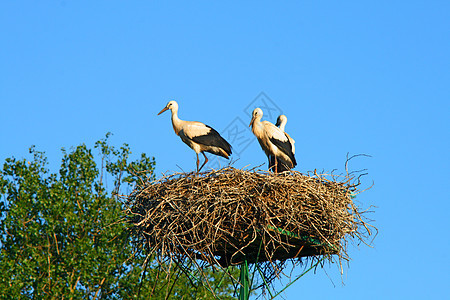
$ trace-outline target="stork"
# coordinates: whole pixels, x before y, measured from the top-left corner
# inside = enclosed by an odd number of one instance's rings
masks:
[[[285,127],[287,123],[287,118],[285,115],[282,115],[278,116],[277,121],[275,125],[276,126],[286,134],[292,147],[292,152],[295,156],[295,140],[291,138],[289,134],[285,132]],[[269,156],[269,170],[273,170],[274,169],[275,161],[275,157],[273,156]],[[286,171],[290,170],[289,169],[285,164],[280,164],[277,169],[278,173]]]
[[[252,118],[249,126],[251,126],[253,134],[257,137],[261,147],[268,157],[273,156],[275,157],[274,166],[274,173],[278,172],[277,166],[279,160],[281,164],[285,164],[290,168],[296,167],[296,162],[294,154],[292,150],[292,146],[287,135],[277,127],[268,121],[261,121],[263,114],[262,110],[259,108],[255,108],[252,114]]]
[[[208,159],[204,152],[208,152],[228,159],[232,153],[230,144],[215,130],[211,127],[200,122],[192,121],[185,121],[178,118],[178,105],[176,101],[169,101],[167,104],[158,114],[159,115],[170,109],[172,114],[171,118],[174,131],[181,139],[185,143],[196,152],[197,160],[197,174],[208,161]],[[205,160],[199,169],[199,153],[203,153]]]
[[[277,121],[275,125],[276,126],[282,130],[283,132],[285,131],[285,127],[287,123],[287,117],[284,115],[280,115],[279,117],[278,115]]]

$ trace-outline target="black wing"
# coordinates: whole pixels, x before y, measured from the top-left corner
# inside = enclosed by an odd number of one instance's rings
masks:
[[[285,154],[290,158],[293,164],[293,166],[294,168],[297,164],[295,157],[292,151],[292,146],[290,142],[289,143],[289,139],[285,134],[286,138],[286,142],[285,140],[284,142],[274,138],[270,138],[270,141],[277,147]]]
[[[204,125],[209,128],[210,128],[209,134],[193,137],[192,138],[193,141],[199,144],[210,146],[218,147],[224,150],[228,155],[232,154],[231,146],[216,130],[211,127],[207,125]]]
[[[278,159],[277,160],[277,173],[286,172],[284,171],[289,171],[290,169],[285,163]],[[275,172],[275,162],[276,158],[274,156],[270,155],[268,158],[269,162],[269,171]]]

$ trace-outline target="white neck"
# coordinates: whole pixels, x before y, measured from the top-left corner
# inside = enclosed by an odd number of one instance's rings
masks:
[[[178,109],[179,108],[175,108],[171,109],[172,116],[171,117],[173,128],[176,134],[179,135],[180,129],[181,131],[182,123],[183,121],[178,118],[178,113],[177,115]]]
[[[261,117],[257,117],[253,122],[252,127],[252,131],[257,138],[262,138],[264,130],[263,125],[261,121]]]

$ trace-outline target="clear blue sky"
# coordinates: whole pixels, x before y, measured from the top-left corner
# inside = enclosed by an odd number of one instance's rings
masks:
[[[449,213],[450,87],[450,2],[444,1],[335,1],[285,1],[281,2],[237,1],[219,5],[217,1],[174,2],[134,1],[2,1],[0,5],[0,161],[10,156],[27,157],[28,146],[34,145],[48,154],[52,170],[56,173],[61,157],[60,148],[86,143],[90,147],[108,131],[113,133],[112,144],[129,143],[136,156],[143,152],[156,158],[158,172],[195,169],[195,154],[173,133],[169,113],[156,116],[169,100],[177,100],[180,107],[179,114],[182,119],[203,121],[221,132],[227,128],[246,129],[250,119],[244,110],[269,98],[289,119],[286,129],[296,141],[298,171],[343,169],[347,152],[371,154],[372,158],[360,158],[350,167],[369,169],[364,183],[367,187],[374,181],[374,187],[357,198],[364,206],[377,205],[376,212],[372,216],[380,232],[372,247],[350,245],[351,262],[341,281],[337,266],[329,266],[296,282],[285,294],[286,299],[441,299],[450,294],[448,288],[450,261]],[[266,162],[265,156],[251,135],[244,134],[231,142],[235,149],[236,167],[255,166]],[[276,117],[266,113],[265,119],[274,122]]]

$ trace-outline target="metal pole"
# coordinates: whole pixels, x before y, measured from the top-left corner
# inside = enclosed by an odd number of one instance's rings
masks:
[[[249,283],[249,269],[247,260],[243,260],[245,261],[240,265],[240,291],[238,299],[241,300],[248,300],[249,298],[249,292],[250,288]]]

